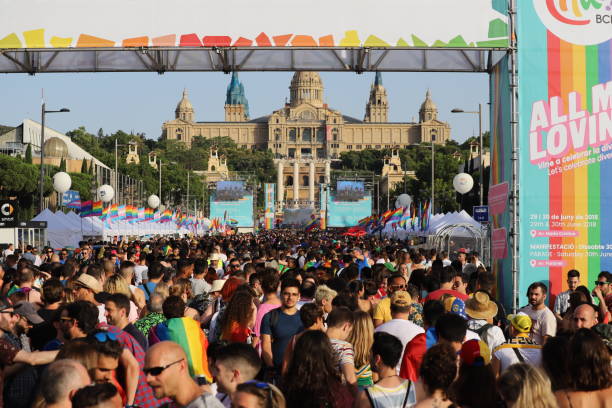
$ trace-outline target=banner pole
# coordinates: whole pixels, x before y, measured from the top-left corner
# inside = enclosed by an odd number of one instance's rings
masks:
[[[516,13],[516,0],[510,0],[508,16],[509,18],[509,28],[511,79],[510,83],[511,93],[511,127],[512,149],[512,229],[511,238],[512,236],[512,312],[517,313],[519,302],[519,272],[518,268],[519,262],[519,228],[518,205],[519,193],[518,154],[519,150],[518,135],[518,115],[516,102],[517,98],[517,77],[516,56],[517,48],[515,31]]]

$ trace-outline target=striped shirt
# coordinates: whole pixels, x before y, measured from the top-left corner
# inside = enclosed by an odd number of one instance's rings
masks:
[[[338,371],[342,374],[342,366],[347,364],[354,365],[354,353],[352,345],[349,342],[337,339],[330,339],[332,347],[335,353]],[[344,382],[344,376],[342,376],[343,380]]]
[[[375,384],[372,386],[367,388],[365,392],[371,404],[372,408],[395,408],[412,407],[417,404],[416,397],[415,388],[411,381],[407,380],[403,380],[399,386],[392,388],[388,388]]]

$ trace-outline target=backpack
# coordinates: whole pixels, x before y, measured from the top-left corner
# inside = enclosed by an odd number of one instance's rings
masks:
[[[480,329],[474,330],[482,339],[483,334],[490,328],[494,326],[493,325],[488,323],[478,328]]]

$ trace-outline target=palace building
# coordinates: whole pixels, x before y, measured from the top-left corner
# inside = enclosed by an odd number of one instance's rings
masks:
[[[291,81],[289,102],[279,109],[266,116],[251,119],[245,91],[237,73],[233,73],[225,97],[225,122],[195,122],[195,112],[185,89],[175,111],[175,119],[162,123],[162,138],[178,140],[190,145],[194,138],[200,136],[205,138],[230,137],[239,147],[272,151],[279,171],[277,196],[280,202],[291,201],[297,206],[306,202],[313,207],[318,190],[314,183],[329,183],[330,161],[340,158],[340,153],[370,149],[392,149],[403,148],[413,144],[428,143],[445,144],[450,138],[450,125],[438,119],[438,111],[428,90],[420,108],[418,122],[388,122],[389,104],[381,73],[376,73],[365,107],[364,119],[360,120],[343,114],[324,103],[324,86],[317,72],[302,71],[295,73]],[[284,186],[294,187],[285,190]]]

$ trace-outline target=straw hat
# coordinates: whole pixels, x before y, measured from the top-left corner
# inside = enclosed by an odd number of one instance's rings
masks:
[[[496,304],[489,297],[487,293],[481,292],[476,292],[473,297],[466,301],[466,312],[468,316],[474,319],[481,319],[486,320],[494,317],[498,313],[498,308]]]
[[[82,274],[74,283],[78,285],[86,288],[92,290],[96,294],[102,292],[103,290],[102,286],[98,280],[92,276],[86,274]]]

